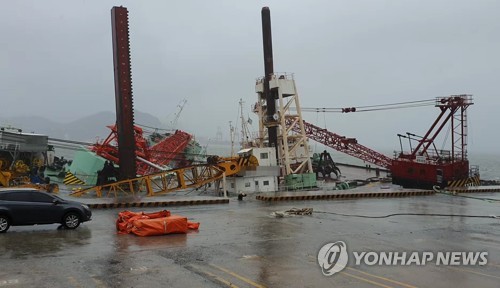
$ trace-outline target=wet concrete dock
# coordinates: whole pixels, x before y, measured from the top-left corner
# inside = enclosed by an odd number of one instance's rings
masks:
[[[385,218],[359,218],[354,215],[378,216],[396,213],[405,213],[469,215],[499,215],[499,204],[437,193],[436,195],[405,198],[370,198],[359,200],[262,202],[248,196],[243,202],[232,198],[229,204],[217,205],[182,206],[168,208],[174,213],[187,216],[191,220],[202,222],[199,231],[182,234],[142,238],[132,235],[118,235],[115,230],[115,220],[120,209],[93,210],[93,220],[74,230],[59,230],[57,225],[12,227],[6,234],[0,235],[0,286],[11,287],[333,287],[498,287],[500,267],[500,220],[491,218],[475,218],[440,216],[397,216]],[[324,244],[343,240],[351,251],[488,251],[488,264],[484,266],[438,266],[431,264],[423,266],[356,266],[351,258],[346,269],[330,277],[323,275],[316,259],[318,251]],[[311,216],[272,217],[273,212],[293,208],[312,207],[314,212]],[[156,211],[160,208],[126,208],[133,211]],[[475,197],[492,197],[492,194],[476,193]]]

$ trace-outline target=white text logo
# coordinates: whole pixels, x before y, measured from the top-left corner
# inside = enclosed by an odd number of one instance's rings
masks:
[[[432,264],[436,266],[483,266],[488,264],[488,252],[432,252],[410,251],[412,252],[376,252],[372,251],[366,252],[351,251],[354,258],[354,265],[357,266],[363,265],[370,266],[378,265],[383,266],[411,266],[409,265],[422,266]],[[331,276],[336,273],[341,271],[346,267],[349,257],[346,243],[342,241],[336,241],[338,242],[328,243],[321,247],[318,253],[317,259],[322,271],[325,276]]]
[[[451,266],[468,265],[474,265],[483,266],[487,264],[487,260],[488,252],[436,252],[438,253],[430,252],[353,252],[355,260],[355,265],[361,265],[362,263],[369,266],[376,265],[396,266],[397,265],[404,266],[413,265],[422,266],[428,263],[433,263],[438,266],[443,265]]]
[[[347,264],[348,260],[347,248],[345,242],[341,241],[338,241],[334,243],[329,243],[323,246],[318,253],[318,262],[322,270],[322,273],[326,276],[330,276],[344,269]]]

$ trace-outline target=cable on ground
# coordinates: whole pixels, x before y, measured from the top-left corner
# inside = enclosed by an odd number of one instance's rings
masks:
[[[331,212],[321,211],[314,211],[314,213],[330,214],[333,215],[349,217],[366,218],[387,218],[395,216],[427,216],[448,217],[452,217],[475,218],[487,218],[500,219],[500,216],[492,215],[486,216],[488,215],[475,215],[453,214],[430,213],[396,213],[379,216],[362,215],[354,214],[347,214]]]
[[[480,200],[492,203],[499,202],[500,202],[500,200],[498,199],[491,198],[475,197],[471,196],[461,195],[457,193],[450,192],[443,190],[442,190],[437,186],[433,186],[433,190],[437,193],[446,195],[450,196],[459,197],[477,200]]]

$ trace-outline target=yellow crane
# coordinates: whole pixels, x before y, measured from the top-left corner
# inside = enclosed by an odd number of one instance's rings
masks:
[[[69,195],[77,197],[94,193],[98,197],[109,197],[145,195],[148,196],[156,196],[180,190],[192,188],[198,188],[210,183],[220,180],[225,177],[232,176],[238,173],[243,167],[254,166],[258,166],[258,161],[256,157],[252,155],[227,157],[210,156],[207,160],[207,164],[194,165],[161,172],[131,179],[123,180],[108,184],[75,191]]]

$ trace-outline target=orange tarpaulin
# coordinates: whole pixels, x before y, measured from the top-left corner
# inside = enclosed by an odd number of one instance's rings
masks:
[[[178,215],[172,215],[168,210],[163,210],[155,213],[151,213],[124,211],[119,213],[116,225],[118,232],[124,234],[133,233],[139,236],[145,236],[162,235],[174,233],[187,233],[188,229],[198,230],[199,226],[199,222],[189,222],[186,217]]]

